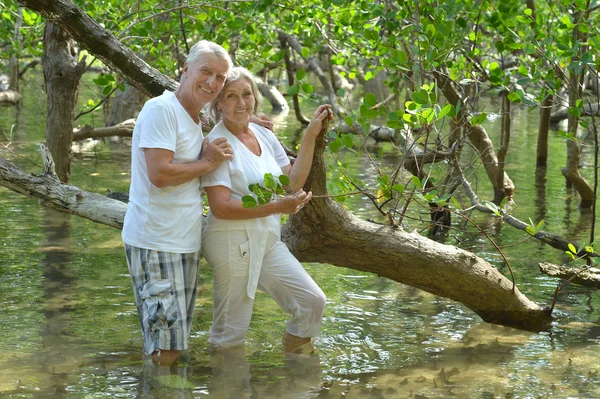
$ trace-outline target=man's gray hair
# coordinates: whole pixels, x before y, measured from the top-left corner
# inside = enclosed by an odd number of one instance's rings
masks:
[[[257,84],[253,74],[245,68],[241,67],[233,67],[231,70],[224,84],[223,88],[216,98],[208,104],[208,115],[217,123],[221,118],[221,111],[217,110],[217,105],[222,95],[226,90],[228,85],[232,83],[243,79],[249,82],[255,101],[253,112],[255,115],[262,104],[262,95],[261,95]]]
[[[201,40],[196,43],[191,49],[186,59],[186,63],[190,65],[197,61],[201,56],[202,54],[209,53],[213,53],[219,58],[226,60],[228,64],[228,69],[231,70],[233,66],[231,58],[227,51],[220,45],[216,43],[209,41],[205,40]]]

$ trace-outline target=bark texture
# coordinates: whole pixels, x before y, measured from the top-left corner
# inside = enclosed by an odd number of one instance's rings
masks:
[[[117,90],[114,97],[110,103],[110,109],[106,118],[106,122],[105,126],[112,126],[117,125],[124,121],[137,118],[138,115],[143,106],[143,105],[147,98],[143,93],[133,86],[127,84],[125,91]]]
[[[70,164],[73,129],[74,111],[77,100],[80,80],[85,70],[85,59],[78,63],[78,54],[74,47],[74,42],[65,32],[52,22],[46,22],[44,34],[44,52],[42,60],[47,99],[46,134],[46,143],[56,163],[56,171],[59,178],[62,182],[68,182],[70,173]]]

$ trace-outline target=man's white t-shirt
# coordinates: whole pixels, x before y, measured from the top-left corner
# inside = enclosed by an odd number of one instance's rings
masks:
[[[174,253],[188,253],[200,251],[202,228],[202,200],[199,177],[183,184],[161,188],[154,186],[149,180],[145,157],[144,148],[156,148],[174,151],[174,163],[185,163],[199,160],[204,137],[201,128],[201,124],[196,124],[180,103],[173,92],[165,91],[162,95],[150,100],[145,104],[138,117],[133,131],[131,182],[128,209],[125,217],[122,236],[125,243],[136,247]]]

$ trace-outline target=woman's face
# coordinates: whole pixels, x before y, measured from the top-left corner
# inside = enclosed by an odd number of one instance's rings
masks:
[[[225,87],[217,104],[222,113],[224,120],[236,123],[248,123],[250,118],[253,114],[256,101],[252,89],[251,84],[245,79],[243,78],[230,83]]]

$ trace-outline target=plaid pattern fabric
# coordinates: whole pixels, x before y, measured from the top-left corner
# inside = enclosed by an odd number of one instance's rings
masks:
[[[156,350],[185,350],[188,346],[188,342],[194,310],[197,287],[197,280],[200,256],[199,252],[182,254],[157,251],[139,248],[125,244],[125,248],[128,266],[132,281],[137,311],[142,331],[144,343],[144,352],[149,355]]]

